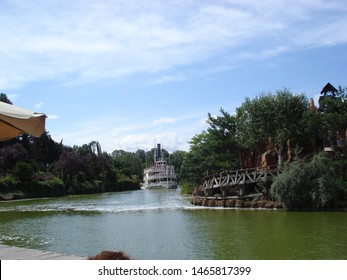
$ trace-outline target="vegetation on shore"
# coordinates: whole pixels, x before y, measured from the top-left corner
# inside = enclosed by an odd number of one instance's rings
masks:
[[[284,203],[289,209],[315,208],[313,209],[341,208],[347,206],[347,98],[346,89],[339,87],[336,96],[321,99],[317,108],[310,104],[305,94],[294,94],[287,89],[279,90],[274,93],[263,93],[253,99],[247,98],[232,114],[221,108],[219,116],[212,116],[209,112],[207,122],[209,127],[191,139],[189,152],[177,151],[170,154],[164,150],[164,156],[175,166],[182,193],[190,194],[196,186],[200,185],[204,177],[223,171],[273,164],[280,166],[283,171],[275,180],[270,188],[267,184],[256,186],[271,200]],[[97,141],[80,146],[69,147],[52,140],[48,132],[37,139],[24,134],[10,141],[0,143],[0,194],[7,199],[12,198],[58,196],[69,194],[94,193],[109,191],[118,191],[139,189],[143,174],[143,169],[153,163],[153,152],[141,150],[134,152],[116,150],[109,154],[101,151],[101,147]],[[1,94],[0,101],[10,102],[5,94]],[[330,153],[323,152],[325,148],[332,148]]]
[[[143,169],[148,165],[153,164],[153,155],[152,151],[139,150],[135,152],[128,152],[121,150],[116,150],[109,154],[102,151],[97,140],[81,146],[66,147],[62,142],[58,143],[53,140],[47,131],[39,138],[35,138],[29,135],[23,134],[16,138],[9,141],[0,142],[0,200],[62,196],[72,194],[84,194],[134,190],[138,190],[143,179]],[[183,159],[184,152],[177,151],[170,155],[164,150],[164,156],[170,159],[171,163],[179,167]],[[6,94],[0,93],[0,101],[12,104]]]
[[[278,165],[283,169],[282,173],[276,177],[271,187],[265,183],[255,186],[271,200],[284,203],[287,208],[292,209],[311,208],[309,209],[346,208],[347,202],[347,90],[340,87],[335,94],[319,100],[319,109],[310,104],[305,94],[294,94],[287,89],[279,90],[274,93],[263,93],[253,99],[246,98],[244,103],[234,113],[230,113],[221,108],[219,117],[208,114],[208,129],[194,136],[191,141],[190,151],[185,156],[181,169],[181,183],[186,193],[192,193],[193,189],[201,184],[204,177],[223,171],[272,165]]]

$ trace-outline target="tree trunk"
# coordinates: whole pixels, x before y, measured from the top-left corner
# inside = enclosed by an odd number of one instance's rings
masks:
[[[280,169],[281,168],[283,164],[283,160],[282,155],[284,145],[281,141],[281,143],[279,143],[278,148],[275,149],[275,150],[277,154],[277,159],[278,157],[277,164]]]
[[[292,155],[291,142],[289,138],[287,141],[287,154],[288,158],[287,162],[289,163],[291,161]]]

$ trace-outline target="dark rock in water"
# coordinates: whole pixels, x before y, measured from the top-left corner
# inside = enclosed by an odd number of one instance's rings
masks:
[[[250,202],[250,207],[253,208],[259,208],[259,202],[260,201],[254,200]]]
[[[276,202],[274,206],[274,208],[279,209],[283,209],[284,208],[284,204],[280,202]]]
[[[265,208],[270,208],[270,209],[274,208],[274,202],[270,201],[269,201],[265,204]]]
[[[225,200],[218,200],[220,201],[215,201],[215,206],[221,207],[225,207]]]
[[[28,197],[24,194],[24,193],[20,191],[15,191],[17,192],[1,193],[0,194],[0,201],[2,200],[6,201],[11,200],[24,199]]]
[[[238,199],[237,198],[235,205],[236,208],[242,208],[244,205],[242,200]]]
[[[212,207],[216,206],[215,205],[215,200],[208,200],[207,202],[207,206]]]
[[[231,208],[235,207],[236,201],[235,199],[228,199],[226,202],[226,207],[231,207]]]
[[[251,206],[251,202],[247,200],[245,201],[244,202],[244,207],[246,208],[250,208]]]

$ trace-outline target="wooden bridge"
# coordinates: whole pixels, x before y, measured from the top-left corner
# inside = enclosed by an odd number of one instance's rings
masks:
[[[280,173],[280,168],[277,166],[269,166],[265,168],[261,167],[249,169],[240,169],[238,170],[221,172],[221,173],[206,177],[202,185],[202,189],[205,194],[212,194],[220,191],[223,197],[228,190],[232,189],[241,197],[244,193],[244,189],[245,185],[259,182],[260,181],[266,182],[271,180]]]

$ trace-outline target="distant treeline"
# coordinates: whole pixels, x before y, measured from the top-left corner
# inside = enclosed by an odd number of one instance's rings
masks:
[[[8,199],[61,196],[69,194],[84,194],[117,191],[135,190],[140,189],[140,184],[143,179],[143,169],[148,165],[153,164],[154,159],[152,151],[139,150],[133,153],[120,150],[115,150],[110,154],[103,152],[99,143],[95,141],[79,146],[70,147],[54,141],[47,131],[39,138],[35,138],[29,135],[23,134],[16,138],[9,141],[0,142],[0,199]],[[170,160],[171,164],[176,164],[178,171],[183,159],[184,152],[177,151],[170,155],[167,151],[163,150],[164,157]],[[6,94],[0,93],[0,101],[12,104]]]

